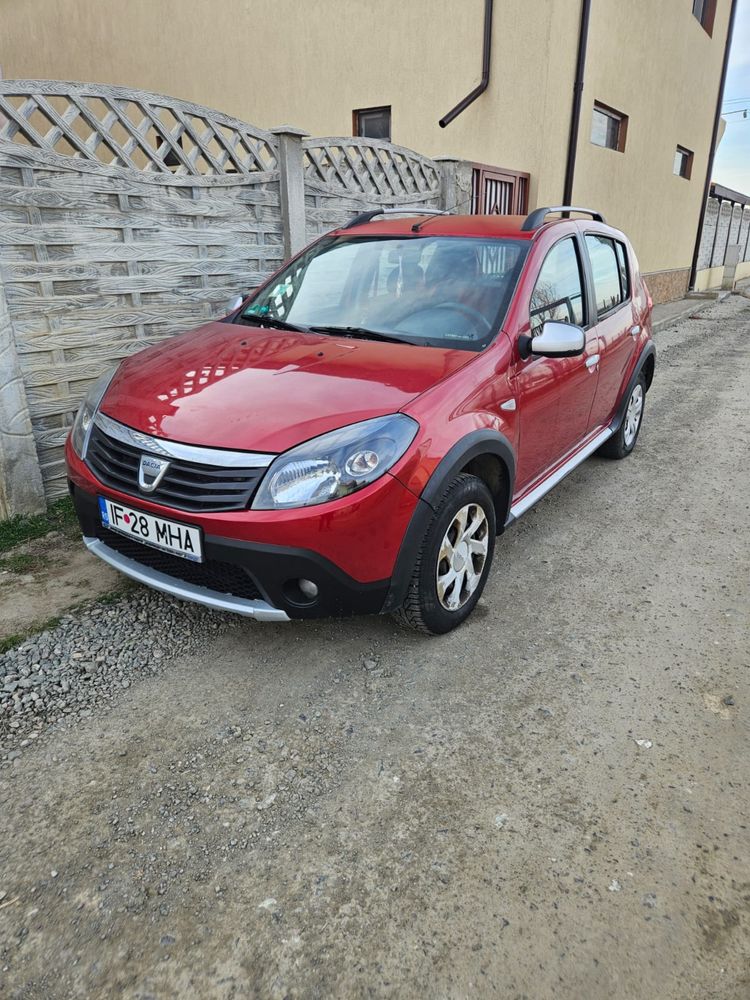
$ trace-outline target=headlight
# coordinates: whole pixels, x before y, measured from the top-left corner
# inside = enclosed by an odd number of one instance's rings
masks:
[[[302,507],[319,504],[348,495],[381,477],[404,453],[416,435],[418,423],[404,414],[394,414],[357,423],[323,435],[294,448],[275,459],[268,469],[252,505],[253,509],[270,510]]]
[[[79,458],[83,458],[85,454],[85,448],[92,422],[104,395],[117,369],[116,367],[107,372],[94,382],[77,413],[71,433],[71,442],[74,449]]]

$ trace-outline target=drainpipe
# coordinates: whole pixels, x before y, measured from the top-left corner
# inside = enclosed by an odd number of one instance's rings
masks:
[[[726,39],[721,76],[718,92],[714,123],[703,192],[703,196],[689,280],[689,289],[693,290],[695,285],[702,232],[708,201],[715,154],[721,115],[721,107],[728,66],[731,42],[735,18],[737,0],[732,0]]]
[[[449,124],[483,93],[485,92],[489,84],[490,72],[491,41],[493,0],[485,0],[483,45],[482,68],[482,76],[479,84],[439,121],[439,127],[444,128]]]
[[[577,55],[576,74],[573,92],[573,99],[563,196],[562,203],[570,206],[573,202],[573,189],[580,119],[589,26],[591,4],[591,0],[582,0],[581,15]]]

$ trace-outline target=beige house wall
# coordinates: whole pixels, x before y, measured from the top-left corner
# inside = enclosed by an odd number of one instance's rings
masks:
[[[595,0],[589,39],[589,54],[583,98],[585,114],[579,139],[574,201],[603,206],[609,222],[626,230],[632,237],[644,272],[691,267],[700,212],[730,10],[730,0],[718,1],[713,37],[709,37],[691,13],[691,4],[677,0],[629,0]],[[626,148],[623,154],[589,143],[591,108],[595,99],[629,115]],[[673,174],[673,161],[677,144],[694,151],[691,179],[687,180]],[[628,40],[613,51],[612,39]]]
[[[578,0],[496,0],[490,89],[444,131],[436,122],[479,81],[484,0],[187,0],[1,0],[3,29],[0,33],[0,65],[4,77],[72,79],[117,84],[170,94],[213,107],[265,128],[289,121],[317,135],[351,135],[353,108],[392,105],[393,141],[428,155],[451,155],[531,173],[530,207],[562,200],[580,15]],[[646,273],[689,269],[694,246],[731,1],[719,0],[712,39],[692,15],[689,0],[594,0],[592,12],[574,194],[575,202],[593,205],[630,234]],[[594,147],[589,140],[592,104],[595,98],[630,115],[625,153]],[[677,143],[695,151],[692,178],[688,182],[671,172]]]

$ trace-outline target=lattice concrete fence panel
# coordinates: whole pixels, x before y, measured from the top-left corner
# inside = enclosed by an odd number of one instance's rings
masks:
[[[122,358],[164,338],[223,315],[237,293],[258,285],[306,241],[341,224],[355,213],[376,207],[435,208],[457,199],[446,187],[446,169],[438,162],[377,139],[310,139],[301,130],[285,126],[267,132],[212,110],[164,96],[99,85],[14,80],[0,82],[0,518],[41,508],[45,502],[66,492],[63,445],[77,409],[92,381]]]
[[[383,207],[410,209],[438,209],[442,206],[440,164],[410,150],[377,139],[336,137],[324,139],[308,139],[303,144],[303,159],[305,182],[306,233],[308,240],[342,224],[355,213]]]

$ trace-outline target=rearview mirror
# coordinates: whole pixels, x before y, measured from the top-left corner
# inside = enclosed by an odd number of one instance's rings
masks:
[[[571,357],[581,355],[585,347],[585,334],[582,328],[574,324],[552,320],[548,320],[543,325],[541,333],[529,339],[528,350],[530,354],[551,357]]]

